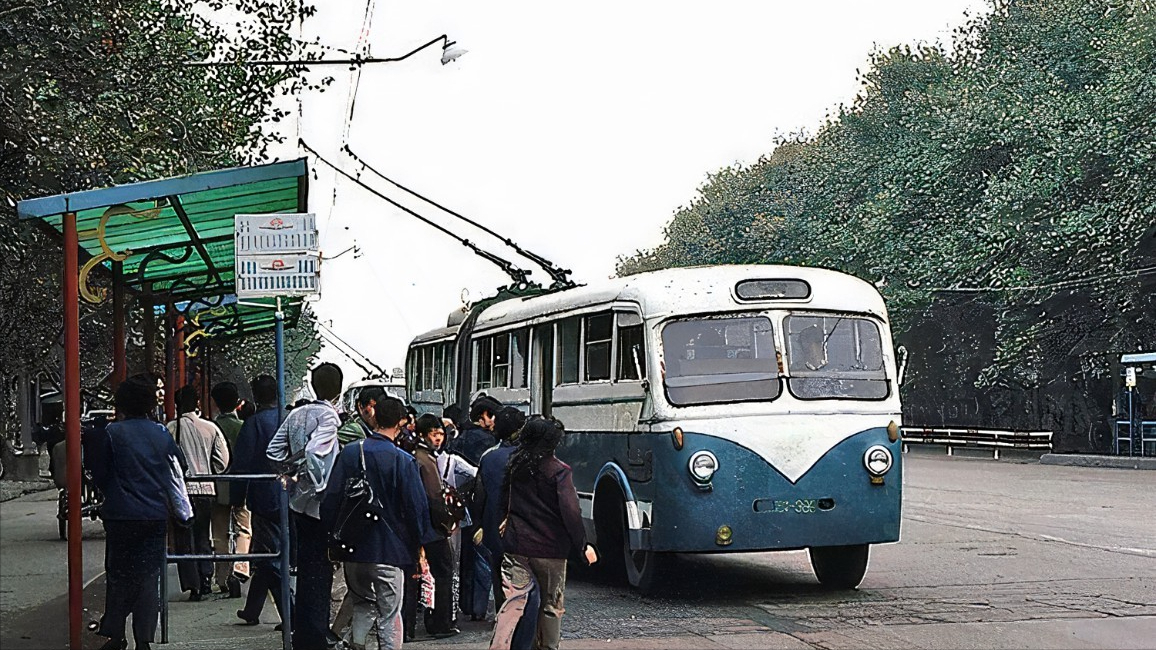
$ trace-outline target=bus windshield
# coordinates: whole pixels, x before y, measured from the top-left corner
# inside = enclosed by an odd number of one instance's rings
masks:
[[[791,394],[800,399],[884,399],[889,395],[889,389],[883,359],[881,335],[877,323],[866,318],[842,316],[791,315],[785,319],[789,376],[788,385]]]
[[[663,331],[665,373],[664,382],[667,397],[673,405],[687,405],[774,400],[781,392],[771,320],[762,316],[752,317],[720,317],[678,321],[668,324]]]

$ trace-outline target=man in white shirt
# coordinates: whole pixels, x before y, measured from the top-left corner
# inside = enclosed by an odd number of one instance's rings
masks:
[[[196,387],[189,385],[178,390],[175,399],[180,417],[166,425],[186,458],[189,475],[223,474],[230,461],[230,454],[226,440],[217,425],[199,416],[199,396]],[[177,531],[175,540],[178,554],[212,554],[213,550],[210,531],[212,510],[216,500],[216,487],[213,481],[186,481],[187,492],[193,508],[193,519],[190,531]],[[198,601],[211,593],[213,570],[213,562],[206,560],[188,560],[177,562],[182,591],[190,592],[189,600]]]
[[[319,399],[293,409],[269,443],[266,456],[273,461],[288,462],[295,467],[296,481],[290,496],[291,522],[291,543],[296,551],[297,589],[292,609],[293,645],[297,650],[326,650],[326,633],[328,629],[332,570],[328,556],[328,537],[319,515],[320,502],[339,449],[337,431],[341,424],[339,415],[333,404],[340,396],[343,376],[339,367],[331,363],[322,363],[311,372],[312,389]]]

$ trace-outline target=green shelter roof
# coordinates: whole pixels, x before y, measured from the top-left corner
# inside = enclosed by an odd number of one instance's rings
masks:
[[[101,265],[111,271],[113,261],[121,261],[124,286],[132,292],[153,294],[158,302],[183,303],[186,315],[212,305],[228,314],[205,315],[200,325],[215,324],[205,332],[214,338],[233,338],[274,327],[273,311],[225,300],[235,292],[234,216],[240,214],[306,212],[308,179],[304,158],[291,161],[214,171],[20,201],[16,209],[21,219],[35,219],[61,237],[64,212],[75,212],[82,263],[82,292],[86,271]],[[287,324],[294,323],[300,313],[302,300],[283,301]]]

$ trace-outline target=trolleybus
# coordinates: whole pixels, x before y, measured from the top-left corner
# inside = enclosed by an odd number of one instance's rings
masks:
[[[899,374],[883,299],[873,285],[836,271],[790,266],[750,265],[669,269],[609,280],[600,284],[482,304],[450,318],[449,326],[417,336],[409,347],[406,376],[409,401],[421,412],[437,411],[483,392],[528,412],[554,415],[568,430],[557,454],[571,466],[587,531],[599,544],[604,558],[618,562],[632,586],[650,588],[667,554],[808,549],[815,575],[823,585],[839,588],[857,587],[866,572],[870,545],[898,541],[900,533],[901,481]]]

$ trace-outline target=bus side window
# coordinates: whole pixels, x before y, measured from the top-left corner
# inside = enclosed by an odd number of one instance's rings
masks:
[[[476,374],[475,389],[483,389],[491,387],[492,372],[492,350],[493,340],[490,336],[478,340],[475,344],[475,362]]]
[[[626,327],[619,326],[618,331],[618,341],[616,365],[617,369],[616,377],[620,381],[637,381],[646,377],[646,358],[644,345],[643,326],[639,324]],[[640,378],[639,371],[643,374]]]
[[[611,379],[611,359],[613,335],[613,316],[611,312],[585,316],[585,381],[605,381]]]
[[[559,321],[557,326],[558,366],[556,377],[557,384],[574,384],[579,382],[580,334],[580,317],[571,317]]]

